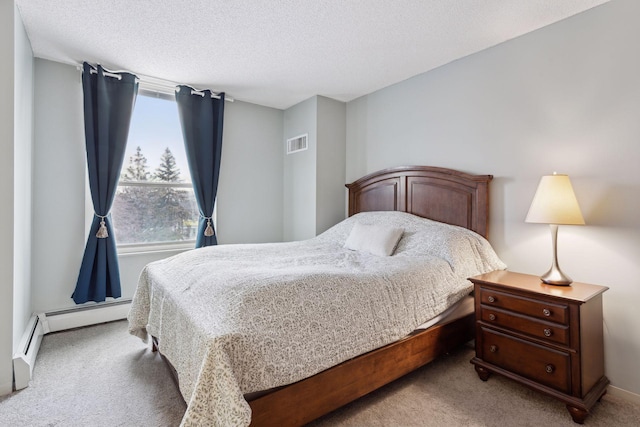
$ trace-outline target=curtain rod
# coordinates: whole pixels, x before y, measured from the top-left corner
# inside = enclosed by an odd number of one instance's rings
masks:
[[[122,77],[121,75],[105,71],[104,70],[104,75],[109,77],[116,78],[121,81]],[[92,74],[97,74],[97,70],[92,68],[90,70],[91,75]]]
[[[180,85],[179,84],[151,77],[141,77],[136,74],[136,79],[144,89],[151,91],[160,92],[168,94],[175,94],[176,87]],[[127,71],[106,71],[103,66],[104,74],[103,75],[121,80],[122,76],[117,72],[129,72]],[[197,89],[189,85],[185,85],[191,88],[191,94],[196,95],[205,96],[204,90]],[[221,98],[218,93],[211,91],[211,97],[217,99]],[[234,102],[235,99],[225,95],[225,101]],[[90,70],[90,74],[97,74],[97,70],[93,66]],[[76,64],[76,68],[82,71],[83,69],[81,65]]]

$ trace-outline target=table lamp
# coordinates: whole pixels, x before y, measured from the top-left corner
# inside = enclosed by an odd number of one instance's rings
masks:
[[[525,220],[529,223],[542,223],[549,224],[552,237],[553,254],[552,265],[548,272],[540,277],[543,282],[549,284],[567,286],[572,283],[572,279],[561,271],[558,265],[557,252],[557,239],[558,225],[584,225],[585,223],[579,206],[570,181],[567,175],[558,174],[542,176]]]

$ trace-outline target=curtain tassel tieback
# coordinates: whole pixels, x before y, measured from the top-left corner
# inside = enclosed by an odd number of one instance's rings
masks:
[[[102,220],[100,222],[100,226],[96,234],[97,239],[98,238],[107,238],[109,235],[106,226],[105,220],[106,216],[102,216],[95,214]]]
[[[205,218],[207,221],[207,225],[204,231],[204,236],[209,237],[213,236],[214,235],[214,231],[211,222],[211,217],[205,217]]]

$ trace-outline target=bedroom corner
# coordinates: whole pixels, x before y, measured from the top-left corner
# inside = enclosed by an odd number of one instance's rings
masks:
[[[86,239],[86,228],[91,212],[87,181],[82,114],[82,88],[80,82],[80,73],[75,66],[37,58],[34,65],[35,92],[38,100],[35,106],[35,138],[33,192],[33,212],[47,211],[47,221],[33,221],[33,235],[47,235],[49,239],[32,248],[33,266],[39,266],[32,271],[33,313],[45,313],[76,308],[70,297],[75,283]],[[282,135],[282,111],[237,101],[226,106],[223,152],[218,195],[218,235],[221,244],[276,241],[282,241],[282,185],[280,139]],[[179,253],[185,249],[120,254],[119,258],[122,286],[122,299],[132,299],[141,270],[147,263]],[[245,168],[235,168],[234,164],[244,164]],[[256,183],[255,174],[260,174],[261,180]],[[56,242],[54,251],[48,242]],[[248,121],[255,126],[245,126]]]
[[[33,117],[34,100],[33,89],[33,54],[19,11],[13,2],[1,2],[0,13],[1,33],[0,52],[5,59],[0,66],[0,80],[1,92],[8,95],[0,98],[0,137],[3,155],[0,161],[0,195],[12,201],[3,203],[0,209],[0,226],[3,238],[0,247],[0,331],[0,395],[10,393],[13,387],[13,359],[15,354],[19,354],[21,339],[31,316],[31,265],[32,231],[31,224],[33,212],[31,202],[32,197]]]

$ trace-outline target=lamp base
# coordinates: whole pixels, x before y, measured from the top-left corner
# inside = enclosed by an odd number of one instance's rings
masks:
[[[545,274],[540,277],[543,282],[548,284],[560,286],[568,286],[572,283],[572,279],[561,271],[558,264],[557,255],[557,240],[558,224],[549,224],[552,237],[552,244],[553,252],[552,265],[550,269]]]
[[[572,279],[568,276],[563,273],[555,264],[549,271],[540,277],[541,281],[547,284],[559,286],[568,286],[572,283]]]

